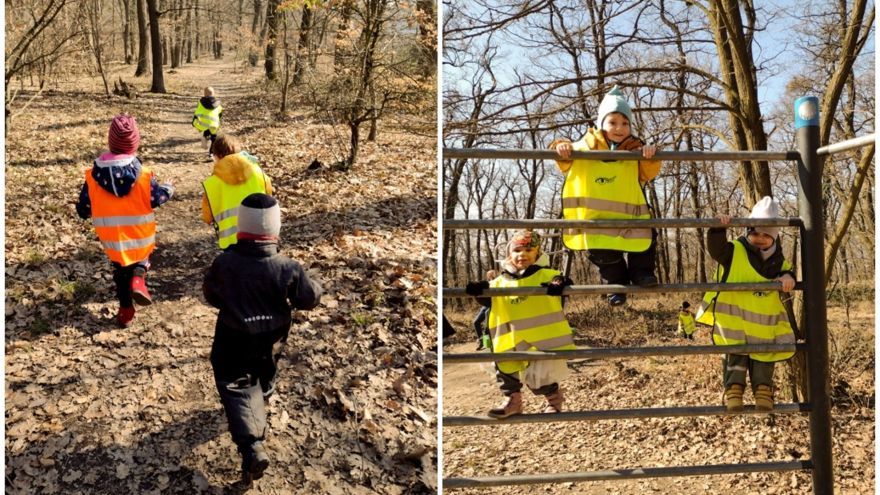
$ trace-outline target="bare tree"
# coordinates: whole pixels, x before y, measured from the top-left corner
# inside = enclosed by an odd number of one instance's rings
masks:
[[[146,0],[148,16],[150,28],[150,34],[152,58],[152,80],[150,92],[157,93],[166,93],[164,81],[163,64],[163,49],[160,35],[159,14],[157,7],[157,0]]]
[[[136,0],[137,17],[138,27],[138,48],[137,65],[135,73],[135,77],[145,75],[149,70],[149,53],[148,51],[149,35],[147,27],[148,23],[147,21],[146,4],[145,0]]]

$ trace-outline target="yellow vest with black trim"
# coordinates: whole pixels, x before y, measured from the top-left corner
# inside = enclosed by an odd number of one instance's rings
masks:
[[[769,344],[795,344],[795,337],[786,311],[781,301],[778,291],[766,291],[744,292],[739,291],[715,292],[710,291],[705,294],[696,318],[697,322],[713,326],[712,339],[716,345]],[[732,242],[734,251],[729,273],[726,279],[726,283],[745,283],[772,282],[756,271],[750,264],[746,247],[738,240]],[[773,362],[789,359],[795,353],[789,352],[755,353],[749,354],[750,358],[764,362]],[[723,278],[724,272],[723,266],[719,266],[716,272],[716,281],[720,282]],[[782,268],[787,271],[791,266],[789,262],[785,261]]]
[[[628,219],[647,219],[651,217],[639,180],[638,160],[608,161],[575,159],[567,173],[562,193],[562,208],[564,220]],[[642,252],[648,249],[652,240],[651,228],[591,229],[563,229],[563,241],[566,247],[573,250],[604,249],[631,252]],[[586,138],[572,144],[574,151],[590,151]]]
[[[202,133],[206,130],[210,130],[211,134],[216,135],[220,127],[220,114],[222,110],[222,106],[220,105],[212,109],[206,109],[200,101],[194,113],[194,117],[192,125]]]
[[[223,249],[237,242],[237,232],[238,209],[243,199],[254,193],[266,193],[266,178],[259,166],[252,165],[254,169],[252,174],[245,182],[235,185],[228,184],[215,175],[208,177],[203,183],[217,233],[219,247]]]
[[[678,319],[678,333],[684,335],[688,336],[694,333],[695,329],[695,323],[694,316],[689,312],[679,312]]]
[[[493,352],[500,353],[509,351],[548,350],[568,350],[575,349],[571,330],[562,310],[561,296],[505,296],[492,298],[492,304],[489,316],[489,328],[493,346]],[[490,282],[490,288],[535,287],[551,280],[561,273],[555,270],[543,268],[523,279],[515,279],[504,276],[498,277]],[[529,361],[505,361],[497,363],[499,370],[509,374],[521,371],[528,367]]]

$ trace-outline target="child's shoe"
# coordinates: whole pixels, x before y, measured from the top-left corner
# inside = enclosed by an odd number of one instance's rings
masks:
[[[761,384],[756,387],[753,394],[755,399],[755,406],[758,411],[770,411],[774,408],[773,395],[773,391],[771,387],[767,385]]]
[[[625,293],[615,293],[617,294],[612,294],[608,297],[608,301],[610,305],[614,307],[623,305],[627,302],[627,297]]]
[[[657,277],[652,274],[642,277],[635,281],[636,285],[643,287],[656,287],[659,283]]]
[[[546,414],[554,414],[562,412],[562,404],[564,399],[563,394],[561,389],[557,389],[557,391],[553,393],[546,395],[546,397],[548,404],[543,411]]]
[[[248,447],[244,448],[242,454],[242,474],[243,480],[247,483],[262,478],[264,471],[269,467],[270,460],[261,441],[256,441]]]
[[[505,398],[507,400],[497,407],[492,409],[488,412],[488,416],[498,419],[503,419],[513,415],[521,414],[523,410],[522,403],[522,396],[520,392],[516,392]]]
[[[121,328],[125,328],[129,327],[135,315],[135,307],[127,307],[129,308],[120,307],[115,317],[116,322]]]
[[[726,407],[728,412],[738,412],[743,410],[743,394],[744,386],[740,384],[733,384],[725,390],[724,396]]]
[[[131,281],[131,287],[132,297],[136,303],[142,306],[146,306],[151,304],[152,300],[147,288],[144,277],[138,276],[134,276]]]

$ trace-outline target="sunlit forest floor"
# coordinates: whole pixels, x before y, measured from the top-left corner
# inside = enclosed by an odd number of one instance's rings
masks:
[[[262,88],[260,68],[243,68],[228,61],[201,61],[166,74],[167,95],[148,94],[149,78],[130,78],[133,67],[114,67],[113,81],[121,76],[140,91],[138,98],[104,97],[100,79],[69,80],[57,91],[46,91],[8,124],[6,147],[6,328],[5,333],[6,493],[139,493],[236,493],[250,489],[238,483],[240,459],[230,439],[208,360],[217,312],[201,299],[202,274],[219,252],[212,228],[200,221],[201,184],[213,167],[189,122],[203,87],[211,84],[224,107],[223,130],[239,137],[272,179],[283,211],[281,252],[305,264],[326,289],[318,309],[297,315],[280,366],[278,390],[269,407],[268,449],[273,461],[264,477],[249,488],[258,493],[433,493],[436,481],[436,310],[436,138],[433,131],[423,136],[401,125],[412,116],[392,116],[381,122],[377,141],[364,143],[359,160],[347,173],[328,166],[345,156],[347,129],[310,115],[294,96],[291,115],[279,117],[277,89]],[[90,162],[106,147],[109,120],[123,110],[137,117],[141,134],[139,157],[162,181],[174,181],[175,198],[157,210],[157,247],[147,279],[155,304],[138,310],[134,325],[118,330],[112,320],[117,308],[109,264],[88,221],[79,220],[73,208]],[[17,112],[30,96],[24,92],[12,107]]]

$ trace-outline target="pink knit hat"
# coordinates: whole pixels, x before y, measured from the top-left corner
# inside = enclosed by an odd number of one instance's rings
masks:
[[[129,115],[124,114],[114,117],[111,123],[108,135],[108,143],[111,153],[132,155],[136,153],[140,139],[138,127],[135,118]]]

